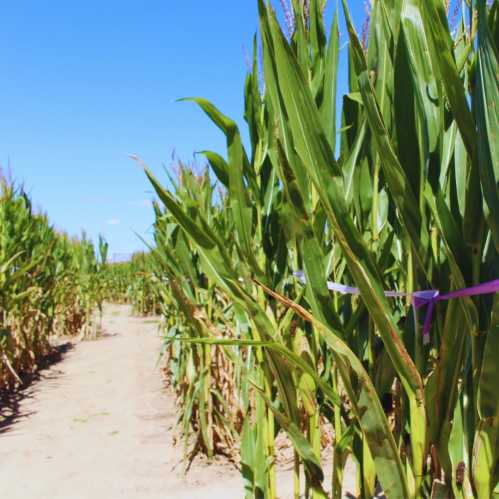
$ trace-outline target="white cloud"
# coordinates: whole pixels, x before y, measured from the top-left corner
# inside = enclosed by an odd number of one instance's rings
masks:
[[[139,201],[134,201],[127,203],[130,205],[128,206],[139,207],[146,207],[148,208],[152,206],[152,201],[149,199],[143,199]]]
[[[117,225],[121,223],[121,220],[119,219],[109,219],[108,221],[107,219],[107,224],[110,225]]]

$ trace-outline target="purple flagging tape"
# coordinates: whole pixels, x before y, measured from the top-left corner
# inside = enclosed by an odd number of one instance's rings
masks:
[[[492,294],[499,292],[499,278],[492,281],[450,292],[442,295],[438,290],[428,290],[418,291],[411,293],[392,291],[384,291],[385,297],[399,298],[411,296],[415,322],[417,324],[417,310],[427,305],[427,309],[423,326],[423,338],[424,344],[428,344],[430,340],[430,332],[435,304],[439,302],[457,298],[479,295]],[[360,295],[359,288],[344,285],[327,280],[327,287],[329,290],[343,294]],[[306,279],[303,271],[299,271],[292,274],[296,277],[303,283],[306,284]]]

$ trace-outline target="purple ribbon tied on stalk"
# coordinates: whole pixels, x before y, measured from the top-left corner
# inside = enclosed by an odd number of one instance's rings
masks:
[[[414,315],[415,327],[417,327],[417,311],[426,306],[427,308],[423,326],[423,340],[424,344],[428,344],[430,340],[430,332],[435,304],[439,302],[457,298],[479,295],[492,294],[499,292],[499,279],[488,282],[442,294],[437,290],[430,290],[416,291],[411,293],[394,291],[384,291],[384,296],[392,298],[397,298],[412,297],[412,304]],[[327,280],[327,287],[329,290],[343,294],[360,295],[359,288],[344,285]],[[305,273],[301,270],[292,274],[299,279],[302,283],[306,284]]]

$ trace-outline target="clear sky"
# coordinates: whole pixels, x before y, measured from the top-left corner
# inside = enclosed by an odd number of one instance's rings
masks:
[[[245,51],[250,48],[257,23],[257,0],[150,0],[144,1],[116,0],[76,2],[61,1],[18,0],[2,4],[2,27],[0,31],[0,165],[5,171],[9,164],[14,178],[24,184],[37,206],[45,210],[56,227],[77,235],[83,228],[94,240],[100,232],[109,240],[111,253],[129,253],[143,247],[135,232],[147,237],[153,218],[150,201],[152,194],[144,174],[127,155],[136,153],[161,176],[161,164],[170,165],[173,150],[183,159],[190,160],[195,150],[212,149],[224,153],[224,137],[192,103],[174,103],[181,96],[202,96],[211,100],[243,127],[243,87],[246,70]],[[365,15],[364,0],[349,0],[355,18],[360,25]],[[330,1],[328,19],[336,2]]]

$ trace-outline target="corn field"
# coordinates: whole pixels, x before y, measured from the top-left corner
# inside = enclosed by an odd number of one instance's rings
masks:
[[[35,213],[28,195],[20,188],[0,177],[0,391],[23,383],[23,376],[34,373],[38,365],[51,350],[50,337],[58,335],[94,335],[98,326],[92,319],[92,313],[95,307],[101,308],[103,297],[97,276],[100,268],[92,243],[85,235],[79,240],[58,232],[51,226],[46,215]],[[101,249],[105,248],[105,241],[101,240]]]
[[[158,196],[149,284],[154,284],[165,323],[164,354],[181,409],[180,418],[186,457],[223,453],[234,457],[244,478],[246,498],[278,498],[276,470],[279,455],[276,443],[284,434],[293,447],[295,497],[342,497],[343,474],[348,458],[357,464],[356,496],[372,498],[380,487],[388,498],[454,497],[491,498],[499,478],[499,368],[499,294],[449,293],[497,280],[499,273],[499,225],[498,75],[499,1],[464,0],[454,23],[444,0],[373,0],[364,41],[355,31],[346,0],[341,2],[347,27],[348,90],[338,99],[340,38],[338,9],[330,27],[324,21],[325,0],[293,0],[286,17],[288,28],[283,30],[273,7],[259,0],[259,37],[255,37],[252,68],[244,86],[245,119],[250,139],[246,148],[237,124],[204,98],[190,98],[226,136],[227,152],[203,151],[210,169],[199,175],[185,167],[164,186],[147,168],[146,172]],[[324,454],[333,447],[333,469],[331,483],[324,482]]]
[[[133,254],[130,261],[117,263],[110,263],[105,265],[100,274],[101,282],[101,289],[106,301],[114,303],[127,304],[131,304],[133,313],[144,316],[158,314],[160,311],[160,299],[158,281],[158,268],[155,261],[149,253],[138,252]]]

